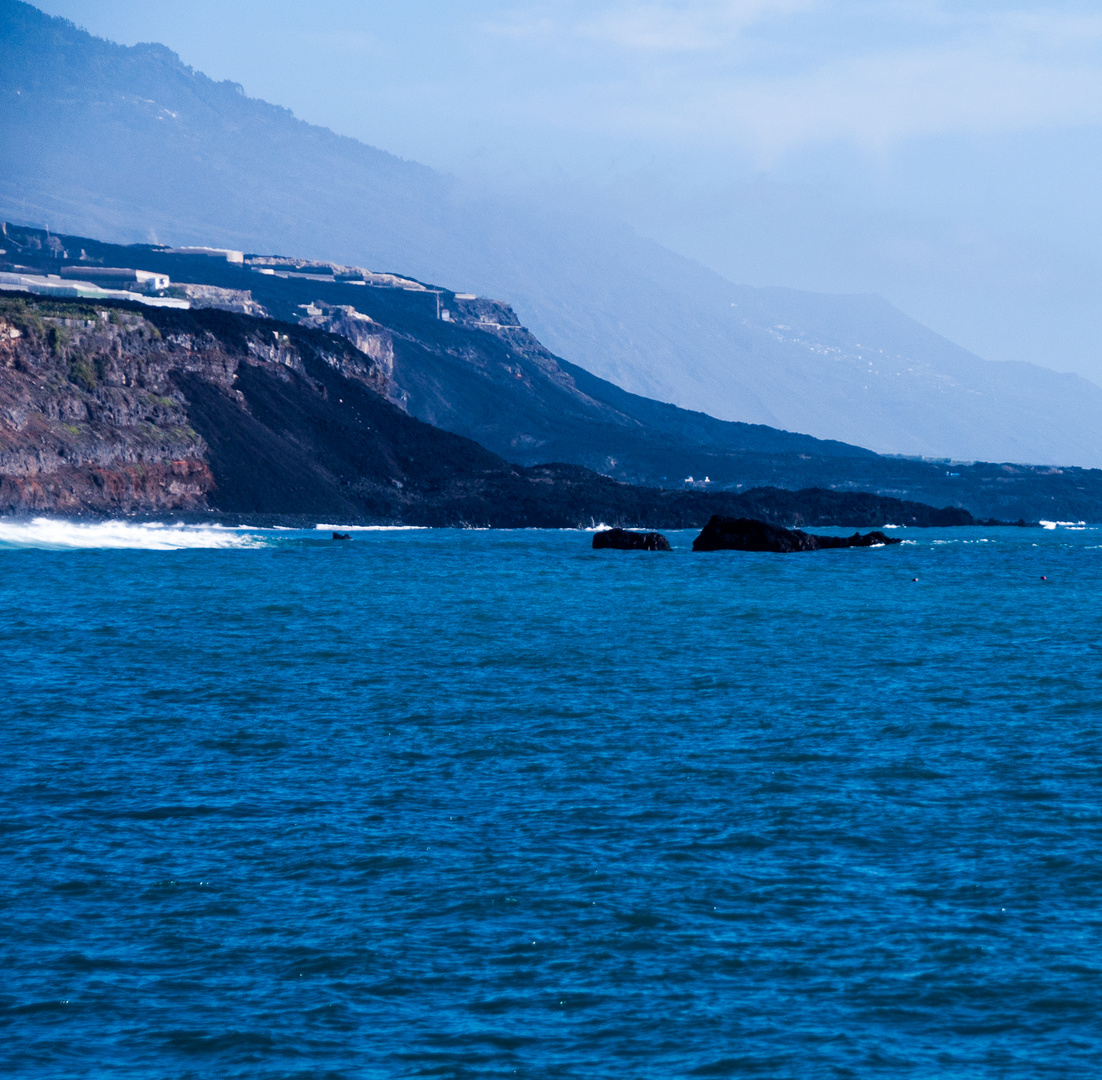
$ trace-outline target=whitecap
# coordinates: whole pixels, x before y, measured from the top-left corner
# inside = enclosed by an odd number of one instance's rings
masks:
[[[253,532],[226,529],[218,526],[174,524],[112,520],[97,522],[81,522],[40,517],[29,520],[0,519],[0,546],[17,548],[78,549],[135,549],[161,551],[214,548],[248,548],[263,546],[263,539]]]

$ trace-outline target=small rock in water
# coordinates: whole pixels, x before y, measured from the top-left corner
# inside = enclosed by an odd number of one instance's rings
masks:
[[[332,534],[332,540],[351,540],[351,534],[347,533],[342,533],[334,531]]]
[[[637,550],[656,551],[671,551],[670,544],[664,536],[655,532],[641,533],[617,528],[598,532],[593,535],[592,548],[597,549]]]

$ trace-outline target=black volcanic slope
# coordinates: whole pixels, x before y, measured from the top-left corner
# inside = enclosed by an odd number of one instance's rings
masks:
[[[559,464],[528,467],[514,466],[470,441],[410,418],[382,398],[314,359],[306,363],[306,377],[280,378],[260,367],[244,366],[235,386],[245,398],[244,408],[212,386],[192,376],[179,379],[192,424],[210,445],[210,465],[218,487],[211,501],[219,510],[333,517],[343,521],[395,521],[431,525],[471,524],[504,527],[583,527],[602,522],[671,528],[696,527],[716,512],[752,511],[766,519],[813,525],[854,524],[969,524],[969,515],[874,496],[816,491],[754,490],[743,495],[650,489],[628,485],[579,467]]]

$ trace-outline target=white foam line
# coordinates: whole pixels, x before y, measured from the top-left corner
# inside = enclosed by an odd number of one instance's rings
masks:
[[[425,526],[390,525],[345,525],[320,523],[315,526],[315,530],[348,532],[355,531],[365,532],[380,531],[415,531],[429,528]]]

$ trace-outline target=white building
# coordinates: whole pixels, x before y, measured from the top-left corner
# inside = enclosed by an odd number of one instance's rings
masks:
[[[206,256],[216,258],[222,258],[229,263],[244,264],[244,255],[243,251],[202,246],[187,246],[183,247],[161,249],[166,254]]]
[[[68,279],[77,279],[124,288],[133,284],[138,286],[142,291],[153,292],[169,288],[170,280],[169,275],[142,270],[114,267],[104,267],[85,265],[73,265],[60,268],[60,277]]]

